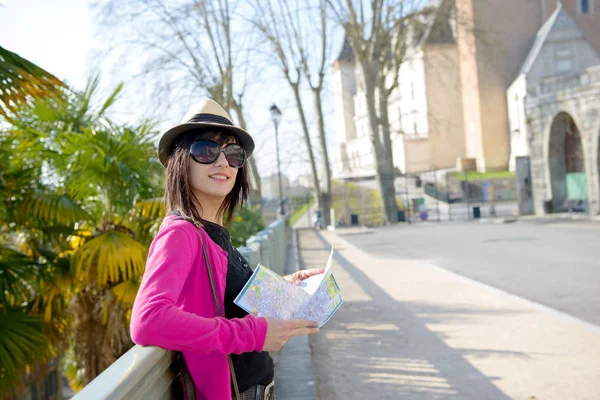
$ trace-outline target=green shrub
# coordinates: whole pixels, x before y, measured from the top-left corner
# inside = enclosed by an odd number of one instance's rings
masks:
[[[290,226],[293,226],[307,211],[314,202],[314,198],[310,198],[310,200],[305,204],[296,210],[294,212],[290,218],[289,223]]]
[[[231,222],[226,227],[230,234],[234,246],[239,247],[245,246],[246,240],[265,228],[260,212],[255,207],[245,207],[236,213]]]
[[[350,224],[350,218],[351,214],[357,214],[359,217],[359,223],[364,225],[373,226],[382,225],[384,220],[383,213],[383,209],[379,190],[375,189],[366,188],[353,183],[338,181],[333,181],[333,185],[332,206],[335,210],[336,223],[342,221],[346,224]],[[404,210],[404,202],[400,199],[396,197],[396,202],[399,210]]]
[[[450,176],[459,180],[463,180],[465,179],[471,181],[487,180],[500,179],[510,179],[515,177],[515,173],[511,171],[492,171],[486,172],[468,171],[466,172],[457,171],[449,173]]]

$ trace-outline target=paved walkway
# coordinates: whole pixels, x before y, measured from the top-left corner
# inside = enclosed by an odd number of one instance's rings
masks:
[[[316,391],[308,337],[292,337],[280,352],[271,353],[275,364],[276,398],[286,400],[314,400],[316,397]],[[299,268],[299,255],[297,251],[297,238],[295,230],[292,235],[292,239],[289,250],[288,262],[286,266],[286,274],[290,274],[296,272]]]
[[[574,320],[519,298],[456,275],[420,260],[399,260],[372,257],[329,231],[298,230],[302,268],[322,267],[332,244],[336,249],[334,273],[341,288],[344,304],[318,335],[310,338],[318,400],[352,399],[500,399],[544,400],[549,399],[600,399],[600,328]]]

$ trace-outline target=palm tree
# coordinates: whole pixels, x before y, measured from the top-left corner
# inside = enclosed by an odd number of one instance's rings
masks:
[[[76,368],[81,385],[89,382],[131,346],[128,330],[128,314],[137,290],[139,279],[142,275],[147,251],[157,216],[161,213],[160,200],[155,199],[160,190],[162,169],[155,157],[154,137],[156,133],[152,125],[144,124],[134,127],[123,127],[114,124],[103,115],[114,102],[120,90],[116,89],[98,109],[92,108],[92,99],[98,86],[98,78],[91,80],[83,94],[72,101],[53,105],[51,114],[58,118],[58,126],[69,128],[53,134],[52,145],[47,148],[48,177],[56,185],[50,193],[40,193],[21,207],[22,215],[45,227],[66,226],[71,231],[59,238],[62,243],[69,243],[71,280],[74,286],[72,303],[73,321],[70,343],[74,350]],[[154,208],[154,213],[148,214],[148,208]],[[57,131],[46,127],[45,131]],[[49,122],[45,120],[40,123],[44,125]]]
[[[0,365],[0,393],[8,396],[17,391],[23,371],[65,350],[68,371],[76,386],[87,383],[129,348],[128,315],[143,269],[148,245],[156,228],[156,218],[162,210],[160,200],[156,199],[160,186],[161,166],[155,158],[154,129],[149,123],[130,127],[113,124],[105,115],[120,91],[120,86],[103,102],[94,101],[99,81],[97,77],[91,80],[82,95],[62,89],[60,96],[39,100],[35,99],[17,111],[19,118],[11,119],[11,128],[0,133],[0,150],[14,167],[0,171],[0,236],[7,238],[6,255],[0,252],[0,276],[10,276],[28,290],[21,290],[11,282],[6,283],[28,299],[27,303],[17,302],[14,295],[6,305],[0,305]],[[24,316],[21,325],[29,323],[31,332],[43,325],[45,335],[17,335],[14,331],[16,318],[12,303],[28,305],[20,310]],[[17,348],[8,340],[25,342],[20,360],[11,361],[9,348]],[[7,326],[10,336],[5,336],[1,328]],[[31,354],[40,354],[36,360]]]
[[[14,220],[15,205],[39,188],[38,180],[40,164],[36,159],[24,161],[20,156],[23,147],[33,149],[37,147],[36,141],[23,140],[16,146],[8,132],[0,131],[0,157],[3,161],[3,166],[0,170],[0,281],[0,394],[4,397],[9,398],[16,395],[24,383],[23,377],[25,372],[30,376],[35,376],[36,365],[43,366],[48,358],[55,356],[56,332],[60,326],[60,322],[50,314],[47,319],[54,323],[45,323],[38,311],[45,303],[39,295],[49,275],[46,266],[41,264],[42,259],[36,259],[25,245],[19,247],[19,238]],[[35,98],[48,98],[58,93],[64,85],[56,77],[14,53],[0,47],[0,115],[7,120],[12,120],[9,116]],[[56,302],[54,296],[49,296],[49,305]]]

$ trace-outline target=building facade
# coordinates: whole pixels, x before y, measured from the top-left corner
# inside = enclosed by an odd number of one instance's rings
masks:
[[[559,4],[540,30],[518,76],[507,92],[511,138],[510,169],[517,169],[518,184],[525,188],[524,193],[530,193],[533,208],[529,213],[544,214],[550,212],[577,211],[587,211],[591,214],[600,214],[600,54],[564,5]],[[582,9],[592,13],[593,2],[586,2]]]
[[[511,159],[512,142],[507,91],[521,73],[541,28],[553,15],[557,8],[557,0],[507,0],[499,1],[455,0],[456,13],[452,19],[437,18],[431,21],[421,40],[411,43],[409,56],[400,73],[398,90],[393,94],[388,111],[392,128],[394,163],[399,172],[411,174],[438,169],[453,168],[461,157],[473,160],[479,171],[508,169]],[[333,172],[336,178],[355,178],[376,176],[363,91],[350,46],[346,43],[342,52],[332,67],[338,147],[334,155]],[[600,50],[600,7],[599,0],[563,0],[561,10],[580,28],[580,32],[592,49]]]
[[[273,174],[266,177],[261,177],[261,190],[263,199],[270,200],[279,198],[279,183],[278,174]],[[289,179],[286,175],[282,174],[281,176],[281,180],[283,196],[285,197],[288,192],[290,187],[290,183]]]
[[[463,156],[465,151],[462,118],[462,102],[455,100],[460,97],[460,74],[458,66],[458,49],[455,32],[449,20],[432,16],[423,20],[422,32],[411,39],[411,45],[399,73],[399,84],[389,99],[389,115],[395,168],[401,173],[414,174],[433,170],[454,167],[457,155]],[[333,157],[333,173],[335,178],[366,178],[375,176],[375,166],[370,138],[371,134],[363,85],[349,44],[347,40],[332,69],[336,115],[338,148]]]
[[[544,79],[581,73],[591,67],[600,65],[600,56],[578,26],[560,4],[538,33],[535,41],[516,79],[509,88],[507,92],[507,101],[509,113],[509,129],[511,140],[511,154],[509,164],[510,170],[515,170],[516,158],[530,155],[531,132],[528,127],[528,114],[526,110],[526,100],[529,94],[533,93],[540,82]]]

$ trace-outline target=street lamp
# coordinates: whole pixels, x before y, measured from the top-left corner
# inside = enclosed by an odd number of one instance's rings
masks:
[[[280,216],[285,216],[284,202],[283,199],[282,185],[280,163],[279,149],[278,134],[278,126],[281,120],[282,113],[274,103],[270,108],[271,118],[274,124],[275,128],[276,149],[277,155],[278,184],[279,189]]]

